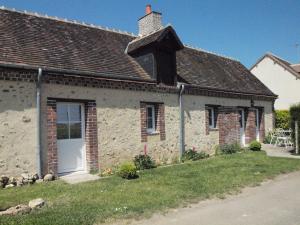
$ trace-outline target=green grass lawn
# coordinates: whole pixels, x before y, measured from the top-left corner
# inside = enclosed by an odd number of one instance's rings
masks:
[[[125,180],[115,176],[91,182],[74,185],[65,184],[63,181],[57,181],[18,188],[0,190],[0,209],[2,209],[22,203],[26,203],[32,199],[41,197],[47,201],[48,205],[42,209],[34,212],[28,215],[11,217],[8,216],[0,217],[0,224],[89,224],[100,223],[113,218],[119,219],[126,218],[134,218],[142,216],[148,216],[155,212],[162,211],[170,208],[182,206],[189,203],[216,196],[221,197],[228,193],[235,193],[245,186],[256,185],[268,178],[272,178],[276,175],[293,171],[300,170],[300,160],[292,159],[271,158],[266,156],[263,152],[249,152],[215,157],[210,159],[189,163],[140,172],[140,178],[135,180]]]

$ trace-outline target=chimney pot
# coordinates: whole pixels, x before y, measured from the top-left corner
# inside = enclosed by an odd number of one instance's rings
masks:
[[[151,5],[149,4],[147,5],[146,6],[146,15],[151,13],[152,12]]]

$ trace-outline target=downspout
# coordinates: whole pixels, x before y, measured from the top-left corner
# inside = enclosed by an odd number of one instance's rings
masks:
[[[180,120],[179,129],[180,135],[179,133],[180,155],[180,160],[184,152],[185,148],[184,125],[184,117],[183,100],[183,93],[185,88],[184,84],[179,84],[179,90],[180,88],[179,95],[179,116]]]
[[[39,67],[38,71],[36,91],[36,99],[37,117],[37,145],[36,154],[37,172],[40,179],[42,175],[41,170],[41,87],[42,73],[42,69],[40,68]]]

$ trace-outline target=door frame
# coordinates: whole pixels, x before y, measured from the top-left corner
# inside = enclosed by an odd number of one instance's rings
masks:
[[[260,111],[257,107],[255,110],[255,115],[256,121],[255,119],[256,127],[256,140],[259,141],[260,141]]]
[[[57,109],[60,104],[75,105],[80,105],[81,111],[81,132],[83,144],[82,149],[82,168],[72,171],[59,171],[59,155],[57,152],[57,171],[58,175],[62,175],[71,173],[82,172],[86,172],[87,170],[87,157],[86,144],[85,125],[85,110],[84,103],[80,102],[70,101],[59,101],[58,100],[56,108],[57,106]],[[58,146],[57,147],[57,151],[59,151]],[[59,140],[56,141],[59,142]]]
[[[240,123],[240,118],[239,119],[239,123],[240,131],[239,129],[240,135],[240,142],[241,146],[244,146],[242,147],[246,146],[246,142],[245,125],[246,125],[245,121],[246,123],[245,118],[245,109],[240,108],[238,109],[239,115],[240,116],[241,116],[241,122],[243,123]],[[242,124],[242,128],[241,126]]]

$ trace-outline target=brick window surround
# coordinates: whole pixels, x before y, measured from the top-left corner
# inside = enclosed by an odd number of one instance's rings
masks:
[[[238,108],[220,107],[219,110],[218,122],[219,126],[219,144],[222,145],[227,144],[240,143],[240,130],[239,115]]]
[[[158,133],[157,135],[160,135],[160,140],[164,140],[166,139],[165,126],[165,108],[163,103],[149,102],[140,102],[141,125],[141,142],[147,142],[147,137],[153,134],[148,134],[147,131],[147,105],[154,105],[155,109],[155,119],[156,129]]]
[[[219,145],[234,143],[240,143],[240,127],[239,120],[240,116],[238,112],[238,108],[232,107],[233,108],[225,107],[220,107],[219,110],[218,122],[219,126]],[[260,142],[264,140],[265,134],[264,108],[254,108],[244,108],[245,114],[245,143],[248,144],[252,141],[256,139],[256,110],[259,109],[259,138]]]
[[[51,172],[57,176],[58,170],[58,165],[57,142],[57,124],[56,126],[57,118],[57,102],[71,102],[82,103],[84,104],[85,122],[85,133],[86,155],[86,168],[88,172],[99,171],[98,152],[98,142],[97,125],[97,121],[96,102],[93,100],[82,100],[51,98],[47,98],[47,140],[48,142],[47,146],[48,150],[47,154],[48,162],[48,172]]]

